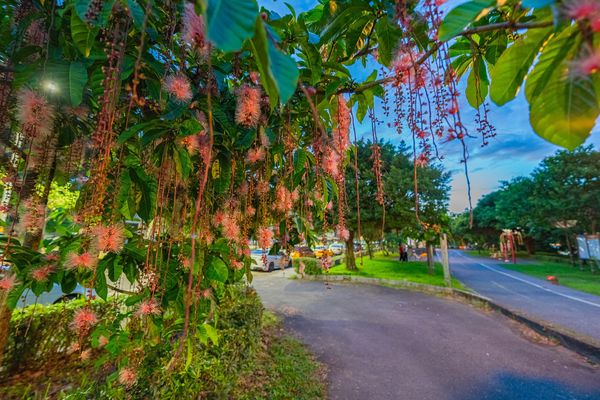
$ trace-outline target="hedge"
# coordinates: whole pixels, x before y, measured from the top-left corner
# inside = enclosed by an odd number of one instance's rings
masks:
[[[299,274],[299,265],[302,261],[305,267],[304,274],[309,275],[319,275],[323,274],[323,269],[321,268],[319,260],[315,258],[302,257],[296,258],[292,260],[294,270]]]
[[[218,316],[215,321],[219,337],[218,344],[205,345],[200,340],[194,341],[193,358],[187,368],[167,368],[180,341],[175,340],[158,343],[148,343],[143,350],[146,354],[145,361],[138,369],[138,380],[134,387],[126,389],[112,378],[118,372],[115,366],[96,369],[92,360],[77,378],[69,377],[65,380],[76,379],[63,387],[63,391],[58,398],[67,399],[189,399],[195,398],[227,399],[242,371],[253,362],[257,347],[260,343],[263,306],[254,290],[246,286],[229,287],[227,293],[220,302]],[[26,369],[30,371],[49,366],[64,365],[66,370],[74,363],[82,364],[76,359],[65,357],[68,348],[77,338],[69,327],[73,312],[87,303],[77,300],[70,303],[17,310],[11,322],[11,336],[7,351],[5,372],[13,372]],[[45,395],[27,387],[26,381],[22,388],[0,387],[0,398],[22,398],[43,399]],[[108,316],[118,308],[119,303],[98,301],[91,304],[99,316]],[[187,348],[180,357],[186,359]],[[62,360],[58,365],[51,361]]]

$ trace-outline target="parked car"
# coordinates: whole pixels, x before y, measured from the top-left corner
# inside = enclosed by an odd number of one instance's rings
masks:
[[[271,272],[275,269],[283,269],[292,267],[292,263],[291,258],[281,251],[274,254],[267,253],[260,249],[256,249],[251,251],[251,257],[256,263],[251,264],[251,270],[258,270],[267,272]]]
[[[297,246],[291,254],[292,258],[309,257],[315,257],[315,255],[313,251],[308,247],[304,246]]]
[[[327,256],[331,256],[334,254],[333,253],[330,249],[323,245],[319,245],[321,246],[316,246],[314,250],[314,254],[316,258],[322,258]]]
[[[329,250],[335,255],[342,255],[345,249],[345,245],[341,243],[334,243],[329,246]]]

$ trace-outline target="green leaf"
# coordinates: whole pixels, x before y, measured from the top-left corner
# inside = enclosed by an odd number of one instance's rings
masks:
[[[329,23],[321,33],[320,38],[320,45],[332,42],[345,33],[350,26],[361,16],[370,11],[370,5],[366,4],[354,5],[341,8],[340,11],[336,14],[334,19]]]
[[[439,30],[439,40],[446,41],[461,33],[465,28],[473,22],[488,8],[496,4],[496,0],[473,0],[460,5],[453,9],[447,14],[442,23]]]
[[[497,105],[502,105],[512,100],[516,97],[525,77],[544,42],[551,33],[552,29],[548,28],[549,29],[529,30],[526,36],[520,38],[500,56],[491,72],[491,78],[490,97]]]
[[[469,103],[475,109],[479,108],[487,96],[489,83],[485,62],[479,57],[475,59],[475,60],[467,81],[466,96]]]
[[[87,58],[90,54],[92,48],[94,44],[98,31],[97,29],[91,28],[80,18],[76,12],[71,12],[71,33],[73,41],[78,50]]]
[[[143,8],[139,5],[137,1],[133,0],[127,0],[128,9],[133,20],[135,26],[138,30],[142,30],[145,16],[145,12]]]
[[[73,106],[77,106],[81,104],[83,96],[83,91],[87,82],[88,78],[87,74],[87,70],[85,66],[82,62],[71,62],[69,69],[69,90],[71,105]]]
[[[299,73],[296,63],[290,56],[284,54],[278,49],[274,45],[270,40],[269,45],[270,70],[278,90],[280,102],[285,105],[295,92],[298,83]]]
[[[225,52],[232,52],[240,50],[245,40],[251,38],[254,32],[254,27],[255,21],[258,15],[258,7],[255,0],[208,0],[207,15],[207,25],[208,37],[217,47]]]
[[[550,79],[554,73],[572,51],[578,42],[577,40],[580,31],[576,25],[572,25],[564,30],[558,35],[551,38],[544,47],[540,56],[526,80],[525,89],[525,94],[528,101],[531,102],[539,95],[543,92]]]
[[[99,297],[100,297],[104,300],[107,300],[108,292],[107,281],[106,283],[105,267],[103,263],[99,263],[96,273],[95,290]]]
[[[593,82],[589,79],[583,79],[565,76],[564,72],[567,68],[567,60],[556,70],[550,82],[543,91],[530,106],[530,121],[535,132],[540,136],[550,142],[571,150],[583,143],[590,134],[600,113],[600,109]]]
[[[211,325],[205,322],[202,326],[204,329],[208,337],[213,343],[213,344],[218,345],[218,331]]]
[[[392,60],[394,52],[397,46],[399,40],[402,35],[400,28],[396,24],[391,24],[388,18],[384,17],[377,22],[375,29],[377,36],[379,46],[378,49],[379,61],[386,66],[389,66]]]
[[[224,283],[227,281],[228,275],[228,268],[226,264],[221,259],[217,257],[212,256],[208,258],[207,263],[206,275],[208,279],[219,282]]]
[[[522,0],[522,6],[525,8],[541,8],[555,4],[555,0]]]

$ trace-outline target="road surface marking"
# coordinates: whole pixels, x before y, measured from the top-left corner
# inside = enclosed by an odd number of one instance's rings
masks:
[[[453,252],[453,254],[457,254],[466,259],[470,259],[471,261],[480,265],[487,269],[506,276],[529,285],[560,296],[566,298],[586,304],[599,308],[600,308],[600,304],[589,301],[583,299],[558,292],[535,283],[521,278],[486,265],[478,262],[473,259],[466,256],[461,253],[457,253]]]

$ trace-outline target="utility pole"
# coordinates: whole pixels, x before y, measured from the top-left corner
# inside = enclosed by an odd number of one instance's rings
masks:
[[[440,244],[442,256],[442,261],[444,277],[445,282],[447,287],[451,287],[451,277],[449,261],[448,247],[447,238],[447,234],[442,232],[440,239]]]

